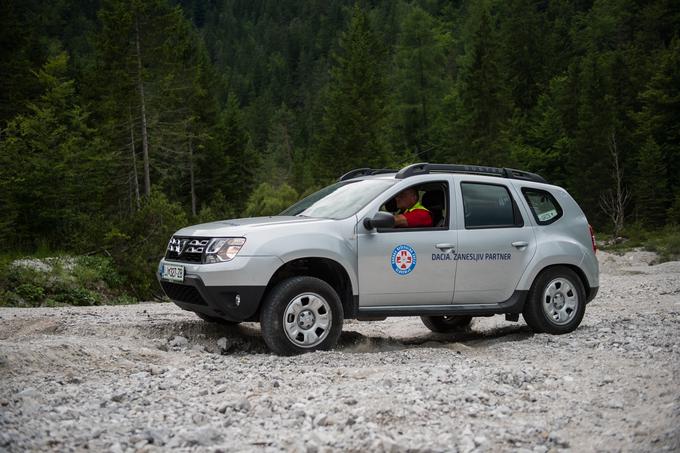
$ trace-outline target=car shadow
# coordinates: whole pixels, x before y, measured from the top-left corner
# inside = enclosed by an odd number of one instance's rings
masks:
[[[450,333],[437,333],[431,332],[413,336],[401,337],[364,335],[354,331],[343,331],[338,344],[338,349],[344,352],[378,352],[394,350],[420,348],[450,348],[460,345],[469,348],[482,348],[489,347],[495,344],[512,341],[521,341],[533,336],[533,332],[528,326],[505,326],[482,331],[477,331],[469,329]]]
[[[487,329],[480,331],[470,329],[449,333],[441,333],[425,332],[421,335],[415,335],[400,337],[380,335],[368,335],[352,330],[346,330],[342,332],[335,350],[346,353],[363,353],[380,352],[419,348],[446,348],[453,349],[460,348],[481,349],[505,342],[525,340],[533,336],[533,332],[526,325],[512,325]],[[164,326],[154,336],[167,338],[171,347],[173,335],[183,335],[193,345],[201,345],[206,352],[220,353],[224,355],[243,353],[270,353],[261,335],[259,323],[244,323],[236,325],[224,325],[204,322],[199,320]]]

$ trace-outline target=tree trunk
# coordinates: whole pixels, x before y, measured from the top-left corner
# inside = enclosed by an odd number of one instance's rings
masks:
[[[146,110],[144,89],[142,71],[142,62],[140,44],[140,39],[138,19],[136,17],[135,22],[137,61],[137,82],[140,98],[140,102],[142,126],[143,163],[144,169],[145,197],[150,196],[151,190],[150,174],[149,155]]]
[[[141,204],[140,200],[140,196],[138,176],[137,170],[136,159],[135,139],[134,132],[134,124],[132,120],[132,116],[130,113],[130,123],[131,145],[131,149],[133,169],[133,182],[137,209],[139,209]]]
[[[193,154],[192,139],[190,134],[189,136],[188,146],[189,154],[189,164],[190,184],[191,206],[192,214],[195,218],[196,214],[196,203],[195,184],[194,175]]]
[[[609,148],[612,159],[613,169],[613,174],[616,184],[614,189],[608,191],[600,196],[600,205],[604,212],[609,216],[612,221],[614,229],[614,236],[618,237],[624,226],[625,214],[625,210],[630,200],[630,194],[623,185],[623,170],[620,163],[620,152],[619,154],[616,138],[616,133],[612,132],[609,142]]]

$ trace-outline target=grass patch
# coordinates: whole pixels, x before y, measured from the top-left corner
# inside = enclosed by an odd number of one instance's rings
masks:
[[[6,256],[0,257],[0,306],[28,307],[83,306],[110,304],[126,304],[134,303],[138,301],[126,293],[125,280],[117,270],[111,258],[95,256],[74,256],[64,255],[47,257],[24,257]]]
[[[647,238],[644,244],[645,249],[657,253],[659,258],[658,262],[676,261],[680,260],[680,227],[675,226],[673,227],[666,227],[657,234]]]
[[[599,246],[603,251],[620,254],[639,248],[649,251],[654,252],[658,254],[658,262],[662,262],[680,260],[680,227],[675,225],[669,225],[660,230],[649,230],[638,224],[632,224],[624,229],[620,237],[624,239],[622,242],[615,242],[612,235],[605,233],[601,233],[597,234]]]

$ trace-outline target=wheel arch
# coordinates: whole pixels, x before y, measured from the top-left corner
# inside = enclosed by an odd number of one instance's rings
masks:
[[[329,284],[336,292],[342,304],[344,319],[352,319],[356,317],[357,313],[357,302],[353,292],[353,286],[349,274],[342,264],[332,259],[326,257],[310,256],[289,260],[282,265],[274,272],[267,285],[263,297],[267,297],[268,293],[280,282],[288,278],[298,276],[308,276],[318,278]],[[259,319],[259,309],[257,315]]]
[[[585,273],[579,266],[573,264],[563,263],[559,263],[555,264],[551,264],[544,267],[535,275],[531,284],[532,291],[538,279],[543,273],[547,271],[558,267],[562,267],[567,268],[571,270],[577,275],[583,286],[586,296],[586,301],[589,301],[591,296],[592,290]]]

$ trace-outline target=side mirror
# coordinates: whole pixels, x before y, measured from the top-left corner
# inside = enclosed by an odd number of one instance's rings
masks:
[[[363,219],[363,224],[366,229],[371,230],[375,228],[390,228],[394,226],[395,220],[393,215],[386,212],[378,211],[372,219],[367,217]]]

